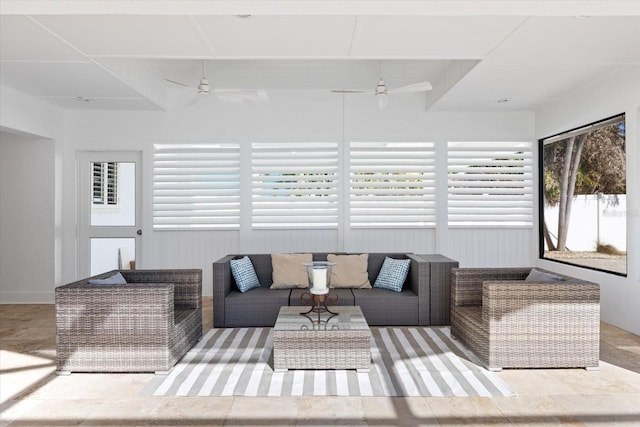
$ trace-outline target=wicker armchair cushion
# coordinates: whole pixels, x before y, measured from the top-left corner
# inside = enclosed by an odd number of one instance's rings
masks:
[[[123,284],[127,284],[127,282],[123,275],[119,271],[113,275],[106,278],[100,279],[89,279],[87,283],[90,284],[99,285],[116,284],[116,285]]]
[[[238,288],[243,293],[261,286],[252,263],[248,256],[244,256],[243,258],[239,259],[230,260],[230,268]]]
[[[566,281],[563,277],[550,273],[546,272],[533,268],[525,280],[533,282],[553,282]]]
[[[308,263],[313,261],[312,254],[271,254],[272,268],[272,275],[273,283],[271,289],[305,288],[309,286],[307,271],[303,263]]]
[[[371,284],[368,277],[368,254],[352,255],[343,255],[327,254],[327,261],[336,263],[331,270],[331,281],[330,279],[331,288],[348,288],[371,289]]]
[[[385,260],[373,286],[376,288],[387,289],[396,292],[401,292],[404,283],[408,274],[411,260],[407,259],[394,259],[389,257],[385,257]]]

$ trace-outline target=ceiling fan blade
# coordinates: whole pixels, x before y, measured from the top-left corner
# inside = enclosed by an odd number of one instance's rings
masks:
[[[347,90],[337,89],[333,89],[332,92],[335,93],[357,94],[370,94],[374,93],[373,91],[353,90]]]
[[[197,88],[190,86],[180,82],[175,81],[168,79],[163,79],[166,81],[170,83],[184,87],[190,88],[193,89],[197,89]]]
[[[432,85],[427,81],[421,82],[404,86],[394,89],[388,91],[388,93],[399,93],[420,92],[432,90]]]
[[[233,101],[243,101],[245,100],[259,102],[266,101],[268,98],[265,90],[245,90],[223,89],[217,89],[213,91],[218,97],[219,99],[223,99]]]

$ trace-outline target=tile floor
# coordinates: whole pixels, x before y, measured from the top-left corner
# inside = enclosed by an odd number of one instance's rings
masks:
[[[247,398],[243,397],[199,398],[145,397],[140,392],[153,374],[75,374],[61,378],[55,375],[55,321],[53,305],[0,305],[0,425],[50,427],[76,425],[91,426],[187,425],[204,426],[227,425],[238,426],[331,425],[408,426],[433,425],[498,425],[640,426],[640,338],[603,322],[601,330],[601,362],[599,371],[589,372],[581,369],[539,370],[506,370],[498,374],[519,393],[517,397],[491,398],[401,398],[319,397]],[[204,298],[204,328],[212,328],[212,299]]]

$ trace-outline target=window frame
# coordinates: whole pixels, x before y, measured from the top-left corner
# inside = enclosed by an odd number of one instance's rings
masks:
[[[553,262],[587,270],[597,271],[627,278],[629,270],[629,264],[628,256],[625,265],[625,273],[605,269],[592,266],[574,263],[564,260],[545,257],[545,239],[544,235],[545,219],[544,213],[545,205],[544,148],[545,142],[550,143],[561,141],[571,136],[575,136],[601,128],[621,121],[625,122],[626,129],[626,113],[622,112],[611,116],[544,137],[538,139],[538,224],[538,259],[546,261]],[[628,216],[625,225],[626,229],[625,238],[628,247],[629,242],[628,223]],[[628,174],[625,170],[625,183],[628,184]],[[625,147],[625,162],[627,162],[626,156],[627,152]],[[624,195],[628,195],[627,190]]]

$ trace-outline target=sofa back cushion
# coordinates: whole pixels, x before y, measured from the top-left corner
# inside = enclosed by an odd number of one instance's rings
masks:
[[[368,276],[368,254],[352,255],[345,255],[327,254],[327,261],[337,264],[332,267],[331,274],[331,288],[351,288],[368,289],[372,287]]]
[[[406,253],[369,253],[368,266],[368,272],[370,283],[374,284],[378,276],[382,267],[386,257],[397,259],[407,259]]]
[[[272,271],[271,254],[249,254],[248,256],[252,263],[256,274],[260,283],[262,287],[269,287],[272,283]],[[235,259],[240,259],[246,255],[236,255]]]
[[[309,286],[307,270],[303,263],[312,262],[312,254],[271,254],[272,266],[272,282],[271,289],[305,288]]]

